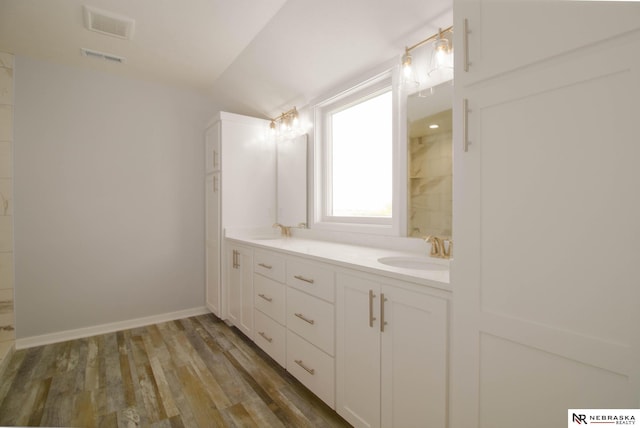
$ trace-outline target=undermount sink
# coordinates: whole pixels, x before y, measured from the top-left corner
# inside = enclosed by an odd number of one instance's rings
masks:
[[[437,264],[425,259],[417,257],[410,257],[400,256],[398,257],[383,257],[378,259],[378,262],[390,266],[394,267],[418,270],[442,271],[446,271],[450,268],[446,265]]]

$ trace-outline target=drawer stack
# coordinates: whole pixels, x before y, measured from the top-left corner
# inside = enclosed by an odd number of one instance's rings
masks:
[[[286,304],[285,269],[284,257],[278,254],[256,250],[254,256],[254,341],[259,346],[277,362],[284,367],[286,363],[286,333],[285,324],[286,320],[285,311]]]
[[[333,270],[322,264],[291,257],[286,259],[286,296],[287,300],[286,309],[287,342],[286,353],[286,369],[302,383],[330,406],[335,407],[335,311],[334,307],[335,295],[335,280]]]

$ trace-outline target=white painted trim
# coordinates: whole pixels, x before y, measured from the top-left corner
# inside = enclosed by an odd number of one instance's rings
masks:
[[[16,339],[14,347],[18,350],[38,346],[61,342],[103,334],[160,323],[193,316],[202,315],[211,313],[205,306],[162,314],[93,326],[24,338]]]

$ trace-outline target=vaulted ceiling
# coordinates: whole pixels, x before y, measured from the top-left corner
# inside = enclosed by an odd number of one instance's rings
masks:
[[[162,82],[207,93],[221,109],[244,114],[271,116],[295,104],[300,106],[340,84],[356,77],[387,61],[399,56],[404,48],[452,23],[452,0],[134,0],[0,0],[0,51],[142,79]],[[84,4],[135,20],[135,28],[132,40],[124,40],[86,30],[83,23]],[[111,63],[80,55],[82,47],[127,58],[124,64]]]

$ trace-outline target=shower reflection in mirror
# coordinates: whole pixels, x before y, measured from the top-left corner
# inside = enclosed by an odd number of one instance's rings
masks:
[[[408,195],[408,204],[407,235],[413,237],[423,237],[427,235],[446,237],[452,237],[452,107],[453,87],[451,82],[445,82],[428,91],[422,91],[407,97]]]

